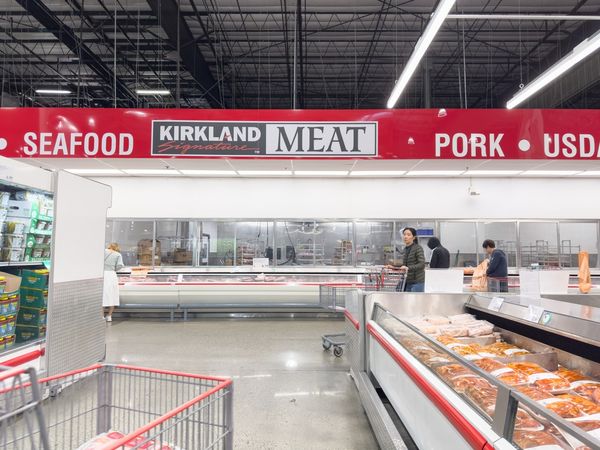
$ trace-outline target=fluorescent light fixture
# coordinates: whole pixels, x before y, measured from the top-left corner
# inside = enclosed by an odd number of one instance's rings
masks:
[[[584,177],[586,176],[595,177],[600,176],[600,170],[591,170],[587,171],[584,171],[577,174],[575,175]]]
[[[333,176],[347,176],[349,171],[305,171],[299,170],[301,171],[294,171],[295,176],[320,176],[324,177]]]
[[[372,177],[370,176],[377,177],[377,176],[384,177],[392,177],[405,175],[406,171],[398,171],[388,170],[376,171],[370,170],[372,171],[351,171],[349,176],[356,176],[360,177],[363,176]]]
[[[406,176],[457,176],[463,173],[465,171],[461,170],[423,170],[419,171],[418,169],[414,171],[410,171],[406,173]]]
[[[182,174],[178,171],[173,169],[125,169],[124,172],[130,175],[145,175],[149,176],[162,175],[167,175],[178,176]]]
[[[65,169],[65,171],[78,175],[94,175],[98,176],[109,175],[123,175],[123,171],[116,169]]]
[[[183,175],[198,176],[237,176],[236,172],[232,170],[179,170]]]
[[[521,173],[521,176],[548,176],[552,177],[553,176],[570,176],[575,175],[581,172],[577,170],[529,170]]]
[[[292,171],[282,170],[238,170],[237,173],[242,176],[292,176]]]
[[[468,176],[506,176],[517,175],[521,173],[521,170],[470,170],[463,173],[463,175]]]
[[[170,95],[170,91],[165,89],[136,89],[136,93],[139,95]]]
[[[387,104],[387,108],[393,108],[410,80],[427,50],[446,18],[451,9],[457,0],[441,0],[436,10],[433,14],[423,33],[417,42],[413,51],[396,84],[393,89]]]
[[[35,92],[39,94],[64,95],[71,94],[71,90],[57,89],[36,89]]]
[[[583,41],[575,47],[572,51],[533,80],[510,99],[507,103],[506,107],[510,109],[514,108],[531,97],[550,83],[561,76],[570,69],[600,48],[600,31]]]

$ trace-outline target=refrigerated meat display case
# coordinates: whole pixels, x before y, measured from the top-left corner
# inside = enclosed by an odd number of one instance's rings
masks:
[[[130,274],[119,274],[121,308],[133,311],[167,309],[171,312],[181,310],[185,316],[188,312],[199,311],[211,311],[240,312],[253,311],[318,312],[322,311],[319,294],[321,286],[360,287],[362,282],[362,273],[353,272],[334,271],[326,272],[287,272],[270,270],[263,272],[250,271],[222,272],[156,273],[150,272],[141,277]]]
[[[501,449],[577,450],[600,449],[600,308],[585,301],[519,297],[514,295],[482,294],[473,295],[455,294],[363,293],[357,291],[347,295],[346,330],[359,330],[353,355],[349,355],[353,374],[363,405],[382,448],[461,449]]]

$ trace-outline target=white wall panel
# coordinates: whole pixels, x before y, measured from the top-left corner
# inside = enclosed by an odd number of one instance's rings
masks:
[[[55,214],[52,276],[55,283],[103,278],[104,243],[106,218],[106,211],[110,204],[110,187],[66,172],[59,172],[55,197]]]
[[[592,179],[478,179],[473,183],[480,196],[470,196],[467,191],[470,180],[462,178],[426,179],[234,179],[168,178],[123,177],[119,178],[102,178],[98,180],[113,187],[113,206],[109,211],[109,217],[167,218],[419,218],[556,219],[598,219],[599,213],[586,199],[596,198],[600,192],[600,181]]]

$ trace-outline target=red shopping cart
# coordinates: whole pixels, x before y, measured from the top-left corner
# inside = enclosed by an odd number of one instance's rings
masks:
[[[0,372],[0,449],[28,450],[49,449],[105,450],[124,449],[167,450],[217,449],[228,450],[233,448],[232,407],[233,385],[230,379],[123,365],[96,364],[92,366],[60,375],[37,379],[34,369],[8,369]]]
[[[374,269],[363,276],[364,284],[364,289],[367,291],[404,291],[406,279],[406,273],[398,270],[383,267]]]

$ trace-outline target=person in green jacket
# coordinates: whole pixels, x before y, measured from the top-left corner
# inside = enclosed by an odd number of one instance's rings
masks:
[[[406,276],[406,282],[404,291],[409,292],[424,292],[425,270],[425,258],[423,249],[418,243],[417,234],[414,228],[408,227],[403,230],[403,238],[405,245],[403,260],[403,264],[399,269],[405,272]]]

